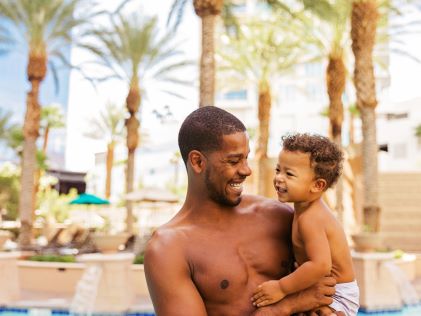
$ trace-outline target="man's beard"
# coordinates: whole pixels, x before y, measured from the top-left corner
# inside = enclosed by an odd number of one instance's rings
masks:
[[[219,204],[220,204],[224,206],[232,206],[230,207],[237,206],[241,201],[241,195],[236,201],[232,201],[228,199],[225,195],[219,192],[218,191],[213,183],[210,178],[210,172],[212,172],[208,169],[206,169],[205,176],[205,184],[208,191],[208,194],[211,199]]]

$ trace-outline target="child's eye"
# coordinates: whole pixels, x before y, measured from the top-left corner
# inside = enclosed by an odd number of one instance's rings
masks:
[[[277,174],[280,173],[280,169],[279,168],[275,168],[275,171]]]
[[[287,175],[289,176],[293,176],[295,175],[290,172],[286,172]]]

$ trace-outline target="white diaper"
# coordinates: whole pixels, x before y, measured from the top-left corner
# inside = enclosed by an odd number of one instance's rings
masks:
[[[333,303],[329,306],[336,311],[344,312],[346,316],[356,316],[358,311],[359,305],[359,289],[356,280],[346,283],[339,283],[335,286],[336,290],[333,296]]]

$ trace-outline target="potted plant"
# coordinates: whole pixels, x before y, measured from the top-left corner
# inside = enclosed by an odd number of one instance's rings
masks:
[[[372,252],[383,248],[383,240],[382,235],[378,232],[371,231],[369,225],[364,225],[362,231],[358,233],[351,235],[354,245],[354,249],[359,252]]]
[[[129,238],[129,234],[124,232],[116,232],[112,229],[110,221],[108,218],[105,218],[105,224],[101,228],[96,230],[91,236],[94,243],[97,249],[102,253],[114,253],[118,251],[122,245],[126,243],[127,239]]]

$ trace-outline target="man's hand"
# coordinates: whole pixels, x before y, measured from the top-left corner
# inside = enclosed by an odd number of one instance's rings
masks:
[[[324,277],[315,285],[305,290],[295,294],[289,295],[279,302],[275,304],[257,309],[252,315],[255,316],[288,316],[295,313],[310,311],[317,309],[321,307],[330,305],[333,301],[331,297],[335,292],[335,288],[336,280],[332,277]],[[330,314],[320,314],[324,316],[330,316],[333,312]],[[336,313],[336,315],[341,315],[340,313]]]
[[[252,301],[254,306],[260,307],[269,305],[275,303],[279,301],[287,295],[281,290],[280,284],[278,280],[272,280],[263,283],[257,287],[253,294]]]
[[[334,311],[329,307],[327,306],[323,306],[323,307],[316,309],[308,313],[307,315],[312,316],[347,316],[342,312]],[[307,314],[303,313],[304,316]],[[298,316],[300,316],[299,314]]]

